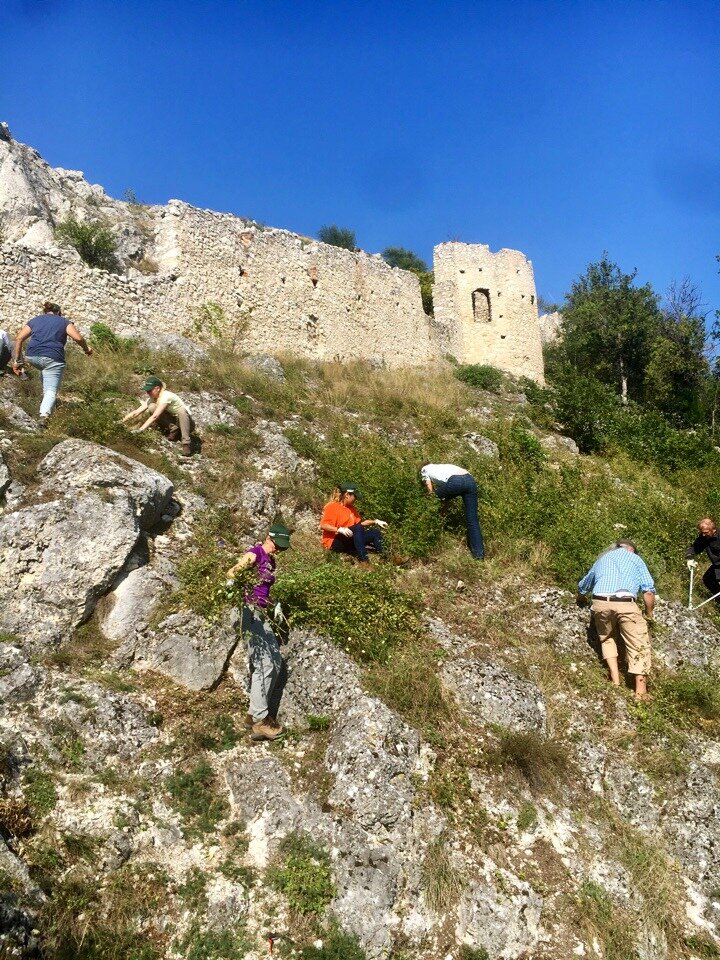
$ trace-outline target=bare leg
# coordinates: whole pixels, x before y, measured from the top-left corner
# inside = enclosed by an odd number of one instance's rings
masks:
[[[636,699],[641,700],[647,699],[647,680],[645,675],[637,674],[635,677],[635,695]]]
[[[613,657],[608,657],[606,660],[607,665],[610,673],[611,681],[614,685],[620,685],[620,677],[618,663],[618,656]]]

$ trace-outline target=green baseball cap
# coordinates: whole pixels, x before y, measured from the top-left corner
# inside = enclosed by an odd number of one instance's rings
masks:
[[[162,382],[159,378],[155,377],[149,377],[143,385],[142,388],[143,391],[148,392],[155,388],[155,387],[162,386]]]
[[[290,539],[291,533],[288,528],[281,524],[274,524],[270,529],[268,535],[274,542],[278,549],[283,550],[290,548]]]
[[[339,489],[341,493],[348,493],[353,494],[357,497],[359,497],[359,492],[358,488],[355,484],[349,483],[344,483],[339,485]]]

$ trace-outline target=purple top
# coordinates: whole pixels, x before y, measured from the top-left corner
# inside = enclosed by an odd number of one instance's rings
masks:
[[[268,606],[270,589],[276,580],[274,573],[276,565],[275,558],[267,553],[259,543],[250,547],[247,552],[256,555],[255,569],[258,576],[258,583],[246,593],[244,598],[246,603],[263,609]]]

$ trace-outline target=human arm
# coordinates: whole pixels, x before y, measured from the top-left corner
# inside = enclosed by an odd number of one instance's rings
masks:
[[[83,350],[86,355],[90,356],[93,352],[91,347],[89,346],[80,332],[73,323],[68,323],[66,330],[68,337],[78,344]]]
[[[350,528],[342,526],[336,526],[327,522],[321,522],[320,527],[321,531],[331,534],[339,534],[348,537],[352,537],[352,531]]]
[[[142,401],[138,407],[127,414],[123,417],[121,422],[124,423],[134,418],[147,410],[148,405],[147,401]]]
[[[594,564],[593,566],[583,578],[578,582],[577,592],[578,596],[583,596],[593,588],[596,579],[595,566]]]
[[[643,597],[647,619],[653,619],[654,606],[655,602],[655,595],[654,591],[643,591]]]
[[[155,405],[155,409],[145,422],[137,430],[138,433],[144,431],[155,423],[167,407],[167,403],[159,399],[158,400]]]
[[[13,360],[12,363],[13,369],[16,369],[22,361],[22,348],[24,343],[31,335],[32,331],[29,325],[25,324],[20,330],[15,339]]]
[[[253,566],[257,563],[257,555],[251,551],[247,551],[234,566],[228,570],[226,575],[228,579],[234,579],[238,573]]]
[[[707,539],[699,535],[687,549],[685,550],[685,559],[693,559],[705,549],[705,540]]]

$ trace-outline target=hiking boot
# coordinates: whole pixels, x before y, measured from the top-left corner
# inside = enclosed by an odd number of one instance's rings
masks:
[[[372,566],[369,561],[365,560],[360,560],[357,564],[361,569],[366,570],[371,570]]]
[[[181,455],[185,457],[190,457],[194,455],[192,449],[191,444],[187,443],[183,443],[182,446]]]
[[[284,735],[284,730],[282,726],[268,716],[263,720],[253,723],[251,737],[252,741],[262,741],[264,740],[273,741]]]
[[[397,566],[404,566],[411,560],[410,556],[406,555],[393,555],[391,558],[392,563]]]

